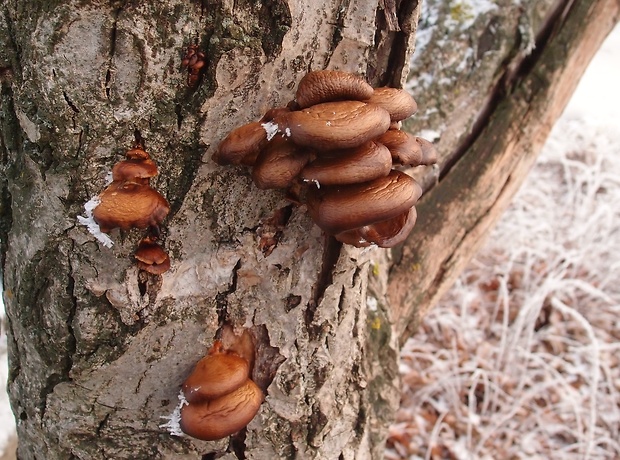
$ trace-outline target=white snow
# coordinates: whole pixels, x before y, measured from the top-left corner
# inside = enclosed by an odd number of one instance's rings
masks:
[[[275,135],[279,132],[279,128],[277,124],[271,121],[270,122],[264,123],[261,124],[267,135],[267,139],[268,141],[272,140]]]
[[[112,247],[114,243],[108,235],[102,232],[98,224],[95,220],[93,214],[94,209],[101,203],[99,196],[95,196],[85,203],[84,207],[85,209],[85,216],[77,216],[78,222],[87,227],[88,231],[104,246],[108,248]]]
[[[180,426],[181,416],[181,409],[185,406],[189,404],[184,395],[182,389],[178,395],[179,402],[173,411],[171,415],[167,416],[161,416],[162,419],[169,420],[164,424],[158,426],[167,430],[171,435],[178,436],[185,436]]]

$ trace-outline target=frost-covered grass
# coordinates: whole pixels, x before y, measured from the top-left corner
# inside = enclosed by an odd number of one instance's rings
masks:
[[[402,399],[396,422],[390,429],[386,459],[620,459],[620,131],[620,97],[596,81],[596,77],[620,82],[620,31],[618,27],[607,44],[617,51],[603,49],[562,119],[558,122],[535,168],[488,241],[440,304],[426,317],[417,335],[405,345],[401,355]],[[594,109],[598,116],[586,114],[584,108]]]

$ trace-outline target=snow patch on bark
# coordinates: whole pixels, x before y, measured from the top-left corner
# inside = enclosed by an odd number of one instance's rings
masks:
[[[95,196],[85,203],[84,207],[85,211],[85,216],[77,216],[78,222],[87,227],[87,230],[104,246],[108,248],[112,247],[114,243],[108,235],[102,232],[98,224],[93,217],[93,211],[101,202],[99,196]]]

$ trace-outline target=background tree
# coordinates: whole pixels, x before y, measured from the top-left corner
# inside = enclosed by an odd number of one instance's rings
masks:
[[[393,252],[344,247],[321,235],[302,208],[295,207],[279,192],[257,192],[246,169],[217,167],[210,158],[216,146],[229,130],[291,100],[298,81],[309,69],[335,68],[365,74],[372,85],[405,85],[419,11],[417,1],[334,1],[318,6],[302,1],[229,2],[225,1],[99,2],[23,2],[4,0],[0,18],[2,88],[0,238],[10,352],[9,389],[18,424],[20,458],[380,458],[387,426],[398,403],[397,345],[414,331],[420,314],[429,309],[454,278],[516,190],[591,57],[618,18],[618,3],[612,0],[502,3],[465,29],[445,28],[443,38],[434,35],[413,73],[435,75],[428,86],[420,81],[412,90],[424,112],[409,128],[431,127],[439,133],[440,168],[414,172],[429,191],[420,205],[418,225],[405,246]],[[256,379],[268,386],[268,396],[257,416],[240,435],[210,443],[172,436],[159,427],[176,405],[179,386],[224,324],[250,329],[258,344]],[[161,277],[146,275],[135,267],[131,256],[143,232],[113,232],[114,248],[103,248],[76,220],[87,200],[103,190],[107,173],[133,143],[138,132],[161,172],[152,183],[172,204],[160,238],[172,259],[172,269]],[[206,64],[196,90],[187,87],[187,74],[180,65],[185,48],[194,43],[206,52]],[[428,3],[442,20],[467,25],[469,13],[460,3]],[[278,242],[268,256],[260,247],[274,235]]]

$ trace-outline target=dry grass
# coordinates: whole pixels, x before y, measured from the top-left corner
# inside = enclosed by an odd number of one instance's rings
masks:
[[[430,313],[416,336],[405,345],[401,357],[403,396],[386,452],[386,459],[620,459],[620,138],[615,127],[564,118],[557,124],[538,163],[512,205],[483,248],[440,305]]]

